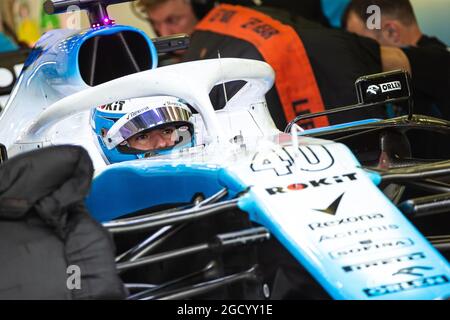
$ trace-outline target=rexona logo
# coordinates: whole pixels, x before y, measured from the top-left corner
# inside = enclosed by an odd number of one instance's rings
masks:
[[[382,219],[384,218],[383,214],[382,214],[376,213],[378,214],[370,214],[353,217],[349,217],[325,222],[319,222],[313,223],[308,225],[311,230],[316,231],[314,230],[325,229],[331,227],[341,226],[343,225],[357,223],[370,221],[378,219]]]
[[[382,93],[390,92],[395,91],[401,90],[402,88],[401,82],[399,81],[395,81],[393,82],[385,83],[380,85]]]
[[[392,239],[382,240],[375,242],[369,240],[361,242],[357,245],[350,247],[340,249],[329,253],[330,257],[333,259],[337,259],[344,258],[375,251],[397,249],[407,247],[414,245],[414,243],[411,239],[403,238],[398,238],[396,239]]]
[[[437,275],[439,276],[426,277],[404,282],[396,283],[394,284],[384,285],[377,287],[365,289],[363,290],[365,294],[369,297],[377,297],[389,294],[397,293],[401,292],[415,289],[419,289],[428,287],[432,287],[449,283],[448,277],[444,275]]]
[[[311,180],[307,182],[299,183],[292,184],[286,187],[279,187],[267,188],[266,191],[271,195],[281,194],[295,191],[299,191],[304,190],[310,188],[316,188],[351,182],[358,180],[357,173],[352,173],[343,175],[314,180]]]

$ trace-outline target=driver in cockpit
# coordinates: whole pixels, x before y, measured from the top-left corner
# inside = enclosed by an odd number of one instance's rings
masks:
[[[192,113],[188,105],[183,100],[169,96],[158,96],[147,98],[137,98],[124,101],[118,101],[114,103],[98,107],[93,111],[91,125],[99,143],[100,148],[105,159],[109,164],[125,161],[138,159],[167,154],[173,151],[194,146],[194,126],[192,120]]]
[[[173,126],[171,126],[161,129],[155,129],[139,133],[128,139],[127,140],[128,145],[132,148],[137,150],[150,151],[161,149],[169,148],[174,146],[176,142],[174,135],[177,129]]]

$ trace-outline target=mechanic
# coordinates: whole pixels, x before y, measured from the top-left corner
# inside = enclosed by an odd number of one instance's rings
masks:
[[[266,61],[274,67],[277,75],[276,85],[266,96],[271,114],[278,128],[284,130],[286,124],[298,115],[322,111],[327,108],[353,104],[357,102],[354,87],[354,81],[362,75],[375,74],[383,71],[382,57],[379,45],[376,41],[339,30],[330,29],[278,8],[259,6],[246,7],[223,4],[216,6],[211,2],[201,5],[198,1],[174,0],[141,0],[139,4],[143,12],[148,14],[150,20],[171,21],[160,12],[175,12],[175,4],[185,7],[191,5],[196,16],[192,23],[199,21],[193,34],[191,27],[184,29],[178,27],[177,32],[183,31],[192,34],[191,45],[184,57],[184,61],[217,58],[220,51],[221,57],[233,57],[254,59]],[[328,117],[317,118],[302,124],[305,129],[370,118],[383,118],[387,115],[381,107],[371,109],[361,109]],[[225,95],[217,87],[211,94],[213,103],[218,110],[225,105]],[[242,84],[231,83],[226,86],[229,98],[241,88]],[[163,28],[159,24],[156,31],[162,36],[167,35],[169,28]],[[249,1],[220,1],[234,3],[241,2],[245,5],[249,5]],[[390,65],[385,63],[387,69],[397,67],[397,63]],[[196,12],[209,12],[205,18]]]
[[[405,55],[410,63],[415,94],[414,100],[416,105],[415,109],[416,113],[435,116],[450,120],[450,98],[448,94],[450,87],[450,55],[445,44],[437,38],[428,36],[423,34],[415,15],[414,10],[409,0],[352,0],[343,18],[343,24],[348,31],[377,40],[383,46],[390,47],[391,54],[398,57]],[[379,28],[369,28],[368,22],[371,15],[366,12],[371,4],[379,7],[381,12]]]
[[[428,36],[423,34],[417,21],[413,7],[409,0],[352,0],[347,9],[343,19],[344,25],[348,31],[372,38],[376,40],[383,45],[395,47],[408,47],[412,46],[419,47],[435,47],[438,49],[446,49],[446,45],[437,38]],[[381,11],[380,28],[369,28],[366,22],[371,16],[367,11],[370,5],[375,5],[379,7]]]
[[[148,15],[148,19],[154,30],[158,36],[165,36],[174,34],[185,33],[190,35],[194,32],[196,24],[198,23],[198,19],[190,0],[171,0],[159,1],[160,2],[164,2],[164,5],[159,5],[158,1],[151,0],[143,0],[138,3],[142,10],[146,10],[146,14]]]
[[[188,105],[178,98],[166,96],[157,96],[159,97],[139,98],[117,102],[96,108],[92,116],[93,129],[98,139],[99,145],[106,159],[110,164],[125,161],[166,154],[179,149],[194,146],[194,131],[193,124],[190,120],[192,113]]]
[[[148,16],[148,20],[158,36],[163,36],[181,33],[186,33],[190,35],[194,32],[196,25],[202,17],[206,15],[207,11],[213,7],[206,4],[210,1],[194,0],[139,0],[138,5],[144,12]],[[301,2],[296,2],[285,0],[251,0],[245,1],[226,1],[232,4],[256,5],[259,3],[264,3],[264,5],[279,8],[283,8],[301,16],[311,21],[316,21],[324,25],[329,25],[321,9],[321,2],[317,0],[304,0]]]

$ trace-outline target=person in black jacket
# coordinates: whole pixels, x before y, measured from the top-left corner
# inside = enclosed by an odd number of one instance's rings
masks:
[[[339,30],[333,30],[288,11],[270,6],[260,6],[254,5],[253,1],[219,1],[227,3],[239,3],[264,14],[285,25],[293,27],[304,45],[322,100],[326,109],[357,103],[354,83],[360,76],[382,72],[382,58],[379,45],[373,40],[361,37]],[[185,32],[192,35],[190,49],[183,53],[182,61],[217,58],[219,51],[222,58],[246,58],[267,61],[255,45],[239,38],[218,33],[189,28],[181,28],[181,23],[191,26],[185,20],[191,19],[197,26],[207,19],[196,16],[195,21],[192,15],[187,13],[190,6],[198,13],[198,1],[174,0],[140,0],[139,4],[143,12],[148,15],[150,22],[159,21],[163,23],[153,24],[158,35],[165,36],[169,35],[168,28],[163,28],[161,24],[177,24],[176,32]],[[280,92],[274,87],[266,96],[270,112],[278,128],[284,130],[288,121],[293,119],[292,115],[288,117],[285,111],[286,105],[281,101]],[[349,113],[336,115],[329,117],[329,123],[334,124],[370,118],[385,118],[385,112],[381,108],[369,110],[362,109]],[[212,93],[213,104],[219,109],[225,105],[225,99],[221,90],[217,89]],[[227,86],[229,98],[242,86],[232,84]],[[176,10],[172,10],[175,6],[185,8],[186,15],[176,17]],[[295,61],[290,53],[284,51],[284,60],[290,63]],[[297,76],[285,81],[294,83],[305,75],[299,73]],[[293,108],[297,110],[297,103],[301,105],[305,99],[292,100]],[[280,82],[281,76],[278,72],[276,82]],[[300,113],[308,112],[308,108],[304,109]],[[283,51],[283,44],[278,48]],[[206,4],[204,8],[212,8]]]
[[[106,231],[91,217],[84,204],[84,200],[90,187],[93,173],[93,166],[89,156],[85,150],[79,147],[62,146],[43,149],[14,157],[0,165],[0,299],[49,300],[98,299],[125,299],[126,291],[116,271],[113,243]]]
[[[450,97],[448,93],[450,89],[450,53],[444,43],[435,37],[423,34],[415,15],[414,10],[409,0],[352,0],[343,18],[343,25],[348,31],[374,39],[382,45],[390,48],[392,52],[397,51],[397,55],[405,55],[410,65],[415,92],[416,112],[422,114],[436,116],[450,120]],[[368,8],[374,5],[380,9],[380,17],[375,17]]]

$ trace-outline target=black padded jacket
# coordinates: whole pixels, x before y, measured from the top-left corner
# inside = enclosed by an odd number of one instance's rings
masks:
[[[55,299],[59,300],[84,299],[123,299],[126,293],[115,267],[113,243],[105,230],[90,215],[84,205],[84,199],[88,192],[93,174],[93,167],[88,154],[83,148],[63,146],[43,149],[15,157],[0,165],[0,299]]]

